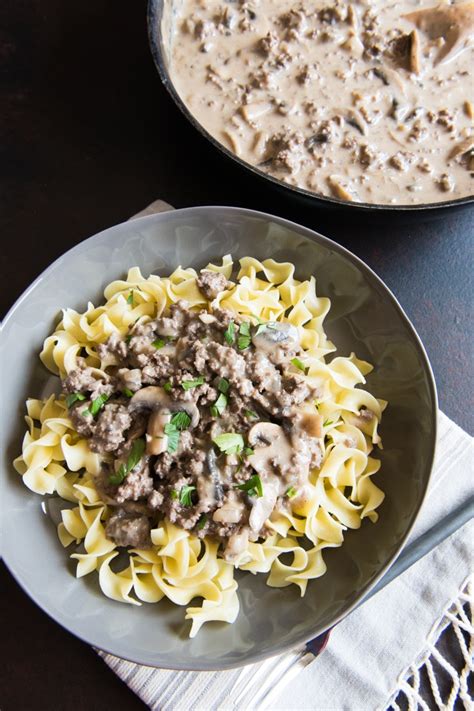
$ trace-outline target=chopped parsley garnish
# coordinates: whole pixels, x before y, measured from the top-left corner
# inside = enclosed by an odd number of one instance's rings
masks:
[[[266,330],[267,326],[267,324],[262,322],[260,322],[260,324],[257,328],[255,334],[255,335],[259,335],[262,331]]]
[[[86,396],[81,393],[78,392],[67,395],[66,400],[66,404],[69,409],[76,401],[82,401],[86,399]]]
[[[221,416],[227,406],[228,400],[227,396],[223,393],[220,393],[219,397],[211,407],[210,406],[211,415],[216,418]]]
[[[224,337],[226,342],[230,345],[234,344],[235,338],[235,324],[233,320],[231,320],[227,328],[224,333]]]
[[[259,419],[259,418],[258,414],[255,411],[249,410],[248,409],[244,411],[244,415],[249,419]]]
[[[186,391],[201,385],[204,383],[204,378],[203,376],[199,376],[198,378],[191,380],[182,381],[181,385],[184,390]]]
[[[172,416],[170,422],[174,427],[180,431],[188,428],[191,422],[191,418],[186,411],[179,411]]]
[[[192,499],[192,492],[196,490],[195,486],[185,485],[180,489],[179,499],[180,503],[184,506],[193,506]]]
[[[129,344],[132,338],[132,334],[130,334],[126,336],[125,341],[128,345]]]
[[[217,386],[218,391],[223,394],[227,394],[229,390],[230,384],[228,380],[224,378],[221,378]]]
[[[133,306],[134,300],[133,290],[131,290],[127,298],[127,303]]]
[[[249,480],[244,483],[239,485],[235,485],[234,488],[244,491],[250,496],[263,497],[263,488],[261,480],[259,475],[253,475]]]
[[[102,394],[92,401],[91,406],[83,411],[82,414],[83,415],[91,414],[94,418],[102,408],[109,398],[109,395],[105,394]]]
[[[248,446],[247,446],[243,448],[243,453],[245,456],[249,456],[253,454],[254,454],[254,449]]]
[[[237,433],[224,433],[214,437],[212,441],[214,442],[221,452],[229,455],[239,453],[244,449],[244,441],[243,436]]]
[[[160,338],[159,338],[152,342],[152,346],[156,348],[156,349],[160,349],[164,347],[166,345],[166,341],[164,339]]]
[[[124,395],[130,398],[132,398],[134,393],[128,388],[124,388],[122,391]]]
[[[247,349],[250,345],[251,341],[250,328],[250,324],[247,322],[243,322],[239,328],[238,347],[241,351]]]
[[[292,487],[289,487],[285,493],[285,497],[286,496],[291,499],[292,498],[297,494],[297,491],[295,487],[291,486]]]
[[[309,368],[304,365],[304,364],[299,358],[295,357],[290,362],[297,368],[306,374],[307,374]]]
[[[205,526],[207,522],[207,516],[204,514],[202,514],[196,526],[198,530],[202,530]]]
[[[176,489],[172,489],[170,494],[172,499],[177,500],[179,499],[179,493]]]
[[[166,424],[164,428],[164,434],[168,437],[167,450],[170,454],[176,452],[178,448],[180,432],[188,427],[191,423],[191,419],[187,412],[183,411],[179,411],[172,415],[169,423]]]
[[[119,468],[117,472],[109,477],[109,483],[116,485],[121,484],[129,472],[134,469],[141,459],[145,450],[145,440],[141,438],[134,440],[132,448],[128,456],[126,464],[122,464]]]
[[[163,387],[166,392],[171,392],[173,386],[172,385],[171,381],[169,381],[165,383]]]
[[[323,427],[325,427],[329,426],[334,423],[333,420],[328,419],[323,423]]]
[[[173,453],[177,451],[179,442],[179,431],[171,422],[164,425],[164,432],[166,436],[167,434],[168,439],[167,446],[167,450],[169,453]]]

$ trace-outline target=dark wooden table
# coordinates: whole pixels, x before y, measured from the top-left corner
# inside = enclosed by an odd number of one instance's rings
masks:
[[[441,408],[460,425],[473,432],[471,311],[473,212],[451,213],[440,220],[417,224],[377,223],[369,218],[359,224],[315,208],[305,208],[276,196],[210,147],[184,119],[160,83],[147,47],[145,0],[86,0],[80,4],[55,0],[4,0],[0,5],[0,54],[1,68],[0,139],[2,267],[2,314],[37,275],[62,252],[101,229],[124,220],[159,196],[177,207],[201,204],[242,205],[282,215],[311,227],[340,242],[364,259],[389,285],[412,320],[427,348],[437,379]],[[0,705],[3,711],[116,708],[129,711],[145,706],[114,676],[90,648],[58,627],[25,596],[4,567],[0,568],[4,609],[2,616],[3,661],[0,667],[1,691]]]

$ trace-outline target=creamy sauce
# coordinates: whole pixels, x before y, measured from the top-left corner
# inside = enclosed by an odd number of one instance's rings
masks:
[[[184,103],[209,133],[243,160],[284,181],[319,194],[368,203],[410,204],[445,201],[473,194],[474,165],[473,138],[473,86],[469,74],[473,61],[474,2],[434,5],[416,0],[389,2],[382,0],[296,2],[292,0],[259,0],[227,2],[212,0],[185,0],[179,4],[171,50],[170,73]]]

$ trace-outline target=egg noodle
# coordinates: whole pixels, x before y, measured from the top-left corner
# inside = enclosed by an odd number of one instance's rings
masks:
[[[210,537],[201,539],[164,519],[151,532],[152,547],[145,550],[127,550],[128,565],[119,569],[112,563],[119,554],[116,544],[106,537],[105,525],[112,512],[95,489],[94,478],[99,472],[103,460],[73,428],[64,397],[51,396],[45,400],[29,399],[26,404],[28,429],[24,437],[21,456],[13,463],[28,488],[41,495],[56,495],[76,506],[62,509],[58,535],[63,547],[74,547],[70,557],[77,561],[77,578],[97,571],[101,590],[110,599],[134,605],[157,602],[164,597],[186,608],[186,619],[192,620],[190,636],[194,638],[203,623],[217,620],[232,623],[238,615],[239,605],[234,569],[268,574],[267,584],[272,587],[298,586],[303,597],[309,580],[322,576],[326,570],[322,549],[341,546],[347,529],[358,529],[366,517],[375,524],[384,494],[371,480],[380,467],[380,461],[370,456],[374,445],[382,446],[377,430],[386,403],[359,387],[373,367],[353,355],[325,360],[336,349],[323,332],[323,321],[330,308],[330,300],[316,296],[316,280],[297,281],[293,264],[243,257],[235,282],[210,303],[196,287],[197,271],[178,267],[169,277],[143,276],[137,266],[129,270],[127,279],[114,281],[104,289],[105,304],[96,308],[91,302],[83,314],[67,308],[54,333],[46,339],[40,357],[46,368],[62,378],[78,366],[78,357],[99,372],[108,365],[97,356],[97,346],[115,333],[125,336],[130,326],[138,321],[144,323],[160,316],[170,305],[182,299],[192,308],[225,308],[251,321],[286,321],[298,328],[307,368],[306,379],[323,394],[315,404],[323,420],[322,465],[311,471],[306,496],[284,513],[274,512],[266,524],[272,533],[262,542],[250,542],[233,564],[219,558],[218,543]],[[209,264],[207,270],[223,273],[230,281],[234,264],[230,256],[225,256],[220,266]],[[371,418],[361,417],[361,410],[371,410]],[[202,598],[202,605],[187,606],[195,599]],[[132,288],[135,294],[132,304],[127,298]]]

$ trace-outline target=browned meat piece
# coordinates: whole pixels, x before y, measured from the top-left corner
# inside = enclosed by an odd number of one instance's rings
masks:
[[[408,152],[399,151],[391,157],[390,160],[390,165],[400,171],[407,171],[413,164],[417,157],[413,154]]]
[[[153,491],[153,480],[150,475],[148,458],[144,457],[140,462],[126,477],[124,483],[119,486],[115,496],[117,502],[122,503],[129,500],[136,501],[140,499],[148,497]]]
[[[91,393],[91,399],[95,399],[100,395],[110,395],[114,390],[114,381],[109,377],[100,376],[90,367],[73,369],[62,382],[63,391],[66,393],[87,392]]]
[[[95,428],[95,420],[88,410],[89,402],[85,401],[81,401],[69,410],[69,414],[74,430],[81,436],[89,438],[93,435]]]
[[[150,534],[150,523],[148,518],[144,515],[138,516],[131,514],[127,514],[120,511],[113,514],[106,524],[106,536],[113,541],[119,546],[131,546],[135,548],[142,549],[150,547],[151,543]]]
[[[197,285],[202,294],[210,301],[216,298],[220,293],[228,288],[228,282],[225,276],[218,272],[206,271],[202,270],[197,280]]]
[[[257,46],[258,50],[266,57],[267,57],[278,49],[279,41],[278,37],[275,33],[269,32],[257,42]]]
[[[93,435],[89,443],[91,450],[97,452],[111,452],[117,449],[120,444],[125,440],[125,432],[130,428],[132,421],[129,411],[124,405],[112,403],[105,405],[99,413],[94,429]]]
[[[101,360],[106,360],[108,365],[112,364],[119,365],[125,363],[128,354],[126,342],[121,337],[118,333],[113,333],[109,338],[105,344],[99,344],[97,351]]]

